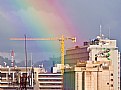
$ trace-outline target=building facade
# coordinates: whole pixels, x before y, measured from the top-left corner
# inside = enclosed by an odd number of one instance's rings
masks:
[[[119,53],[118,48],[116,44],[116,40],[112,40],[103,38],[104,37],[97,36],[97,38],[92,42],[94,43],[90,44],[87,50],[89,51],[89,61],[102,61],[104,57],[105,58],[107,59],[105,60],[111,61],[112,67],[113,65],[113,69],[114,77],[113,75],[114,79],[114,90],[119,90],[120,84],[120,51]]]
[[[80,46],[76,46],[73,48],[67,49],[66,51],[65,60],[65,64],[68,64],[72,66],[73,65],[77,65],[75,64],[81,61],[85,61],[89,60],[89,52],[87,50],[88,46],[86,45],[81,47]]]
[[[39,89],[42,90],[63,90],[63,79],[62,74],[58,73],[40,73],[39,75],[38,73],[38,77]]]
[[[97,36],[96,39],[94,39],[90,41],[85,43],[84,46],[72,49],[68,49],[66,52],[65,59],[65,63],[71,65],[69,66],[73,66],[79,63],[79,62],[86,61],[100,61],[104,60],[111,61],[111,64],[113,68],[113,70],[114,76],[113,74],[114,80],[113,79],[114,83],[114,86],[113,84],[114,90],[119,90],[120,84],[120,51],[119,53],[118,48],[116,44],[116,40],[112,40],[105,38],[103,37],[105,36]],[[85,48],[85,50],[82,50],[82,53],[80,49],[82,49]],[[85,57],[86,58],[81,58],[81,57]],[[75,59],[76,58],[78,59]]]
[[[65,70],[64,77],[64,90],[115,90],[114,87],[115,89],[114,84],[114,76],[113,67],[111,66],[111,62],[109,61],[98,61],[94,62],[92,61],[89,61],[79,64],[76,66],[70,68],[66,68]],[[119,90],[121,89],[116,89]]]

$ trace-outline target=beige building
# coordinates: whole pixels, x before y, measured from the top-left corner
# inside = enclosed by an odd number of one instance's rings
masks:
[[[104,37],[97,36],[97,37],[93,42],[93,44],[89,45],[88,49],[87,49],[89,52],[89,61],[102,61],[102,59],[106,58],[107,61],[111,61],[112,67],[113,67],[113,71],[114,75],[113,74],[114,80],[113,79],[114,84],[113,87],[114,85],[114,90],[119,90],[120,84],[120,51],[119,53],[118,48],[116,44],[116,40],[105,39]]]
[[[111,61],[111,65],[113,65],[110,67],[114,68],[111,70],[113,70],[113,74],[114,80],[113,78],[114,86],[113,84],[114,90],[119,90],[120,84],[120,51],[119,53],[118,48],[116,44],[116,40],[112,40],[105,38],[103,37],[105,36],[97,36],[96,39],[90,41],[85,44],[83,45],[85,46],[78,47],[73,49],[72,47],[72,49],[68,49],[66,52],[65,59],[65,63],[70,65],[71,66],[77,65],[75,64],[83,61],[101,61],[105,59],[105,60],[110,61]],[[81,58],[84,57],[86,58]],[[81,50],[82,49],[84,50]],[[83,52],[84,51],[86,52]]]
[[[95,62],[91,61],[86,61],[88,62],[81,63],[73,67],[67,68],[65,69],[64,78],[64,90],[115,90],[114,87],[114,77],[113,68],[111,64],[111,61],[99,61]],[[117,90],[119,90],[118,88]]]

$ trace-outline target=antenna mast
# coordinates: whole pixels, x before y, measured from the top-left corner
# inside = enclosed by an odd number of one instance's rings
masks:
[[[33,57],[32,59],[32,52],[31,55],[31,68],[33,64],[33,59],[32,61]]]
[[[100,24],[100,37],[102,37],[102,26]]]
[[[26,40],[26,33],[25,35],[25,58],[26,64],[25,62],[26,68],[26,79],[25,86],[25,90],[27,90],[27,53]]]
[[[110,40],[110,26],[109,29],[109,37],[108,37]]]

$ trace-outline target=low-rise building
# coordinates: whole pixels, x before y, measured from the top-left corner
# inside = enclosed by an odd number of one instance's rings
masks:
[[[1,67],[0,70],[0,90],[15,90],[17,89],[24,90],[20,88],[25,88],[25,83],[26,85],[27,90],[34,90],[32,89],[37,90],[62,90],[63,86],[63,79],[62,74],[58,73],[47,73],[45,69],[43,68],[33,67],[35,68],[29,67],[27,67],[27,75],[26,72],[26,67]],[[26,74],[27,76],[27,83],[25,82],[26,80]]]
[[[23,83],[26,81],[27,82],[26,86],[27,89],[33,89],[34,85],[34,81],[36,78],[34,76],[34,71],[36,73],[41,72],[41,69],[39,68],[35,68],[27,67],[27,68],[26,70],[26,67],[1,67],[0,70],[0,88],[4,90],[11,90],[9,89],[14,90],[15,88],[15,90],[19,88],[22,88],[23,86],[22,82]],[[27,72],[25,71],[27,70]],[[33,69],[33,73],[32,71]],[[27,74],[27,77],[26,76]],[[26,80],[27,78],[27,81]],[[25,87],[25,84],[24,85]]]

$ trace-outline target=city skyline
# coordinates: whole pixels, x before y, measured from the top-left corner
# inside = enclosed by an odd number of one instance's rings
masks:
[[[99,1],[95,0],[84,0],[86,1],[80,0],[65,0],[57,0],[50,1],[40,0],[35,0],[37,1],[31,0],[23,0],[19,1],[15,0],[14,1],[6,0],[0,0],[0,41],[1,42],[0,52],[5,52],[9,53],[12,48],[16,52],[23,53],[24,51],[24,42],[20,41],[10,41],[9,38],[14,37],[24,37],[24,33],[25,34],[29,37],[38,37],[42,38],[55,37],[61,37],[62,33],[65,37],[70,37],[74,36],[77,37],[77,43],[73,44],[69,41],[67,41],[65,47],[69,48],[76,45],[80,45],[84,42],[82,41],[87,41],[94,38],[100,33],[99,29],[100,23],[102,26],[102,33],[108,37],[109,32],[108,34],[110,28],[110,35],[111,39],[116,39],[118,42],[118,46],[121,51],[120,33],[121,33],[120,29],[121,21],[121,17],[120,19],[121,13],[120,14],[121,5],[120,7],[121,1],[119,0],[114,0],[116,1],[111,0],[107,0],[107,1],[103,0]],[[27,44],[28,49],[27,47],[29,53],[47,53],[51,55],[49,56],[55,55],[56,57],[56,53],[60,53],[60,43],[57,41],[28,41]],[[47,55],[43,55],[44,58]],[[43,56],[39,56],[39,58],[41,57]]]

